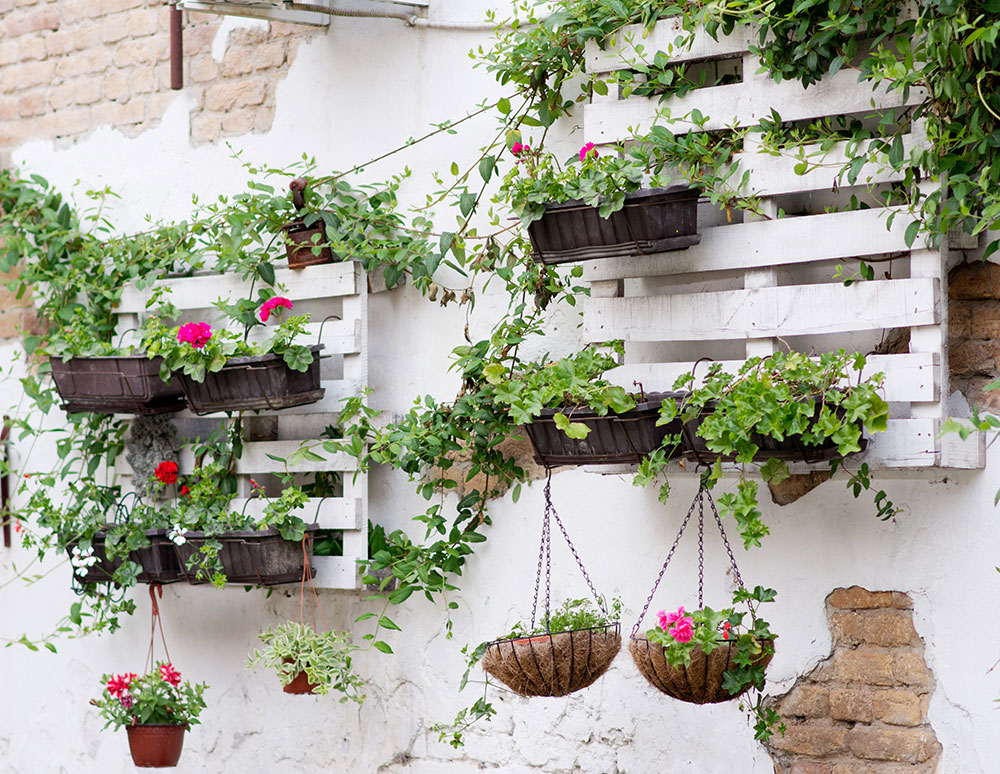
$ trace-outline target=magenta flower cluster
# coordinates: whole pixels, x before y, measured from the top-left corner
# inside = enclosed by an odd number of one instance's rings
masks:
[[[693,636],[693,619],[689,616],[685,614],[684,607],[682,606],[675,612],[668,613],[662,610],[658,612],[658,625],[661,630],[666,632],[672,636],[676,641],[683,643],[689,642]]]
[[[274,296],[263,303],[259,311],[259,319],[263,322],[267,322],[272,312],[279,307],[285,308],[291,310],[294,304],[287,298],[278,296]]]
[[[511,147],[511,152],[513,156],[518,157],[526,153],[528,153],[531,151],[531,147],[518,141],[514,143]]]
[[[592,142],[588,142],[579,150],[579,157],[581,162],[585,161],[588,156],[591,155],[595,158],[599,157],[599,154],[594,143]]]
[[[211,325],[204,322],[195,322],[181,325],[177,333],[177,341],[189,343],[193,348],[198,349],[203,348],[207,342],[211,339],[212,333]]]

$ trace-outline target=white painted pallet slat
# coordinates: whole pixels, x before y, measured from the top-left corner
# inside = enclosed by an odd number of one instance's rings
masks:
[[[716,39],[700,28],[692,34],[684,31],[678,18],[659,20],[648,33],[642,25],[631,25],[623,28],[602,48],[593,40],[588,41],[585,48],[586,69],[588,73],[600,73],[633,68],[636,63],[652,63],[657,52],[662,51],[673,62],[735,57],[749,51],[749,44],[757,39],[756,28],[748,26],[737,26],[731,35]]]
[[[583,280],[587,282],[777,266],[890,254],[907,250],[904,236],[908,220],[899,214],[887,229],[888,209],[867,209],[710,227],[701,230],[701,242],[685,250],[584,262]]]
[[[780,84],[770,80],[756,79],[741,83],[702,88],[662,102],[655,98],[632,98],[623,101],[593,103],[584,107],[584,119],[587,139],[599,144],[620,142],[629,139],[635,134],[646,134],[655,123],[668,126],[674,133],[723,130],[727,128],[753,126],[776,110],[784,121],[797,121],[831,115],[863,115],[887,109],[918,104],[927,97],[923,89],[912,89],[905,100],[901,93],[880,85],[874,88],[865,83],[858,83],[858,70],[844,69],[807,89],[797,81],[784,80]],[[685,117],[696,108],[707,120],[699,125]]]
[[[360,584],[360,574],[358,570],[357,557],[346,556],[315,556],[310,560],[315,572],[314,584],[317,588],[351,590],[359,588]]]
[[[938,386],[935,382],[936,364],[940,357],[935,353],[903,353],[888,355],[868,355],[860,378],[867,378],[873,374],[880,372],[885,374],[884,397],[888,402],[926,402],[938,400],[939,394]],[[639,382],[645,391],[669,391],[679,376],[691,373],[694,368],[696,386],[703,384],[708,368],[712,363],[702,362],[695,368],[694,362],[673,362],[665,363],[627,364],[608,372],[604,377],[610,382],[624,387],[631,391],[635,389],[634,382]],[[735,374],[745,361],[721,361],[722,370]]]
[[[310,344],[321,343],[325,345],[325,349],[321,351],[320,355],[339,354],[356,354],[362,352],[361,333],[361,322],[354,317],[342,320],[332,320],[325,323],[319,322],[313,322],[306,324],[304,334],[299,341],[304,344]],[[273,330],[269,327],[257,327],[252,329],[248,337],[249,341],[255,343],[263,343],[271,337]]]
[[[804,285],[677,295],[589,299],[583,307],[583,328],[587,341],[603,342],[615,339],[655,342],[723,340],[849,332],[938,323],[939,281],[930,279],[906,279],[902,280],[865,282],[846,287],[841,284]]]
[[[360,528],[361,503],[357,498],[338,497],[310,498],[303,508],[294,513],[308,523],[318,523],[321,529],[334,529],[355,530]],[[244,499],[233,500],[230,511],[237,513],[243,513],[257,520],[261,518],[269,501],[267,498],[256,498]]]
[[[126,288],[116,312],[121,313],[143,313],[155,289],[165,287],[172,290],[164,297],[182,310],[210,309],[219,298],[246,296],[250,293],[250,283],[233,274],[210,274],[190,277],[161,280],[151,288],[140,290],[133,286]],[[286,289],[281,293],[295,301],[351,296],[359,292],[363,274],[356,262],[343,262],[308,267],[300,270],[276,269],[275,274],[276,283]]]

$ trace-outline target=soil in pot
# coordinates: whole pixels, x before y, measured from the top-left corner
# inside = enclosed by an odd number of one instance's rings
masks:
[[[311,225],[306,225],[304,220],[296,220],[285,224],[282,228],[287,241],[285,245],[289,268],[296,269],[312,265],[332,263],[335,259],[334,255],[328,245],[324,245],[315,250],[316,245],[326,242],[323,220],[319,220]]]
[[[129,748],[135,766],[157,768],[177,766],[181,754],[186,727],[182,725],[160,724],[140,724],[132,726],[126,726]]]
[[[647,455],[661,445],[668,434],[680,434],[682,425],[679,420],[657,427],[660,406],[665,399],[680,397],[685,393],[647,393],[644,400],[631,410],[620,414],[610,412],[602,417],[588,407],[568,407],[557,409],[545,409],[537,419],[525,428],[534,448],[536,462],[549,467],[559,465],[586,465],[638,463]],[[573,422],[579,422],[589,427],[591,432],[583,439],[571,438],[556,426],[553,416],[561,412]]]
[[[51,373],[58,392],[64,402],[62,408],[68,412],[153,414],[181,411],[187,405],[183,390],[176,380],[166,384],[159,376],[162,359],[136,356],[121,356],[75,357],[69,360],[56,357],[50,358]]]
[[[313,403],[322,399],[325,391],[320,386],[319,352],[325,345],[311,345],[314,359],[305,372],[294,371],[287,366],[282,357],[272,354],[257,356],[231,358],[220,371],[206,374],[204,381],[199,383],[179,372],[177,377],[187,397],[191,410],[198,415],[222,411],[280,409]]]
[[[554,697],[563,696],[589,686],[605,673],[620,649],[621,641],[619,624],[576,630],[561,633],[495,641],[488,645],[482,660],[484,670],[522,696],[539,696]]]
[[[607,218],[601,218],[598,209],[578,200],[548,204],[542,217],[528,226],[528,233],[533,246],[535,259],[547,264],[554,264],[618,256],[641,255],[684,249],[701,241],[697,232],[697,203],[700,189],[681,185],[667,188],[646,189],[627,194],[624,207]]]
[[[637,668],[650,684],[665,694],[685,702],[697,704],[720,703],[736,698],[749,690],[749,686],[736,694],[730,694],[723,686],[724,672],[737,666],[734,660],[735,643],[727,643],[706,655],[699,647],[693,651],[690,664],[686,667],[674,667],[667,662],[662,646],[639,637],[631,637],[629,644],[629,649]],[[754,664],[766,667],[773,657],[774,640],[764,641],[764,651]]]

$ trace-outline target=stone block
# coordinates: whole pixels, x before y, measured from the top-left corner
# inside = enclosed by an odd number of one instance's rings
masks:
[[[797,717],[815,718],[828,716],[830,707],[828,689],[824,686],[806,683],[795,687],[780,700],[777,710],[784,718]]]
[[[20,118],[22,114],[19,103],[19,99],[12,97],[0,98],[0,121],[12,121]]]
[[[18,50],[18,45],[16,41],[0,41],[0,65],[5,65],[17,62],[19,57]]]
[[[32,61],[41,60],[46,58],[46,46],[44,38],[40,36],[27,36],[21,38],[18,43],[18,56],[21,61]]]
[[[76,104],[81,105],[89,105],[94,103],[101,99],[103,84],[103,80],[101,77],[78,78],[73,82],[74,90],[74,99]]]
[[[241,75],[245,75],[253,71],[255,66],[255,48],[244,46],[241,47],[231,46],[226,52],[220,65],[220,70],[224,76],[229,77]]]
[[[832,774],[832,764],[823,762],[801,760],[793,762],[788,769],[788,774]]]
[[[981,340],[1000,339],[1000,301],[991,299],[975,302],[965,302],[970,312],[970,334],[972,338]]]
[[[835,610],[829,615],[830,630],[835,642],[854,645],[866,644],[884,647],[899,647],[917,644],[919,640],[912,622],[912,614],[907,611],[892,609],[876,609],[864,611],[845,611]]]
[[[216,80],[219,76],[219,69],[217,64],[210,55],[201,55],[190,60],[189,69],[189,77],[192,82],[197,83],[202,83]]]
[[[923,697],[910,690],[884,690],[875,692],[873,704],[875,718],[891,725],[916,726],[922,724],[924,713],[924,704]]]
[[[245,134],[252,131],[254,118],[254,111],[247,109],[228,111],[222,118],[222,131],[228,134]]]
[[[17,64],[5,68],[1,74],[3,86],[3,90],[9,92],[41,86],[47,86],[53,81],[56,71],[55,62],[43,61]]]
[[[135,68],[132,77],[132,89],[134,94],[145,94],[156,90],[158,85],[156,78],[157,74],[154,66],[147,64]]]
[[[48,90],[48,102],[51,109],[58,111],[72,104],[74,99],[74,84],[70,82],[53,87]]]
[[[822,757],[842,754],[848,752],[847,741],[848,729],[840,726],[824,725],[815,723],[788,726],[784,735],[775,734],[770,741],[770,746],[774,749],[784,752],[815,757]]]
[[[827,598],[827,603],[833,607],[845,609],[864,609],[892,607],[892,592],[884,591],[872,592],[857,586],[852,587],[835,589]]]
[[[949,366],[952,373],[959,375],[991,375],[997,372],[997,357],[1000,351],[996,342],[966,339],[951,342],[949,346]]]
[[[994,287],[1000,290],[1000,282],[994,283],[998,267],[992,264],[973,263],[958,266],[949,274],[949,298],[960,299],[986,299],[995,298]]]
[[[74,50],[75,46],[74,36],[75,32],[75,28],[72,30],[59,30],[43,37],[46,51],[46,56],[50,58],[67,54]]]
[[[818,667],[811,679],[819,681],[830,681],[871,685],[889,686],[894,684],[894,664],[892,655],[885,652],[862,650],[837,650],[827,662]]]
[[[127,67],[139,65],[150,65],[158,60],[158,49],[164,46],[158,40],[140,39],[138,40],[127,40],[119,45],[115,50],[113,60],[115,67]]]
[[[277,41],[258,46],[256,49],[253,60],[254,69],[258,70],[270,69],[280,67],[285,64],[286,54],[287,48],[285,42]]]
[[[123,13],[119,13],[104,17],[101,24],[101,33],[102,41],[106,43],[115,43],[128,37],[128,14]]]
[[[204,114],[194,116],[191,121],[191,139],[196,144],[201,144],[213,141],[219,137],[221,133],[221,116],[214,114]]]
[[[56,136],[63,137],[77,135],[89,130],[91,127],[91,119],[90,110],[86,108],[77,108],[59,111],[55,115],[55,122],[54,131]]]
[[[933,676],[921,655],[910,651],[895,654],[892,670],[895,681],[904,685],[929,688],[933,686]]]
[[[865,726],[857,726],[849,731],[848,742],[850,752],[855,756],[869,760],[879,760],[910,763],[919,763],[927,760],[939,752],[940,746],[931,728],[880,728]]]
[[[131,94],[131,89],[130,70],[111,69],[105,76],[103,80],[103,93],[104,99],[113,101],[126,100]]]
[[[134,10],[128,14],[128,35],[132,38],[143,37],[156,34],[160,27],[161,18],[166,19],[169,15],[168,9],[159,6],[142,10]]]
[[[253,131],[262,133],[267,132],[271,127],[273,123],[275,111],[273,107],[259,107],[254,112],[254,122]]]
[[[3,32],[5,38],[12,38],[45,30],[58,30],[60,23],[60,12],[56,6],[46,6],[16,12],[5,15],[3,21]]]
[[[78,51],[90,50],[101,45],[100,40],[101,28],[99,22],[87,22],[87,23],[75,26],[72,31],[75,49]]]
[[[264,80],[256,79],[252,80],[226,82],[210,87],[206,93],[205,105],[208,110],[219,111],[228,111],[236,107],[259,105],[264,101],[265,93]]]
[[[832,688],[829,693],[829,714],[832,719],[839,720],[869,723],[873,718],[873,703],[871,691],[865,688]]]

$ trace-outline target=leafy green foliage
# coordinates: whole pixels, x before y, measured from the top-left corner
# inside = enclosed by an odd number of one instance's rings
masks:
[[[193,684],[189,681],[180,682],[180,674],[173,671],[172,665],[159,661],[153,671],[138,677],[132,673],[122,675],[105,674],[102,678],[105,688],[99,699],[91,700],[91,704],[99,708],[101,716],[106,720],[105,728],[112,726],[116,729],[135,724],[170,724],[188,727],[199,723],[198,717],[206,705],[203,694],[208,686],[204,683]]]
[[[508,634],[497,639],[505,640],[542,634],[554,634],[576,630],[600,627],[617,623],[620,619],[622,604],[620,598],[614,597],[609,606],[602,600],[602,604],[607,608],[607,612],[594,604],[592,600],[584,598],[566,600],[559,606],[542,615],[538,623],[532,628],[520,622],[514,625]]]

